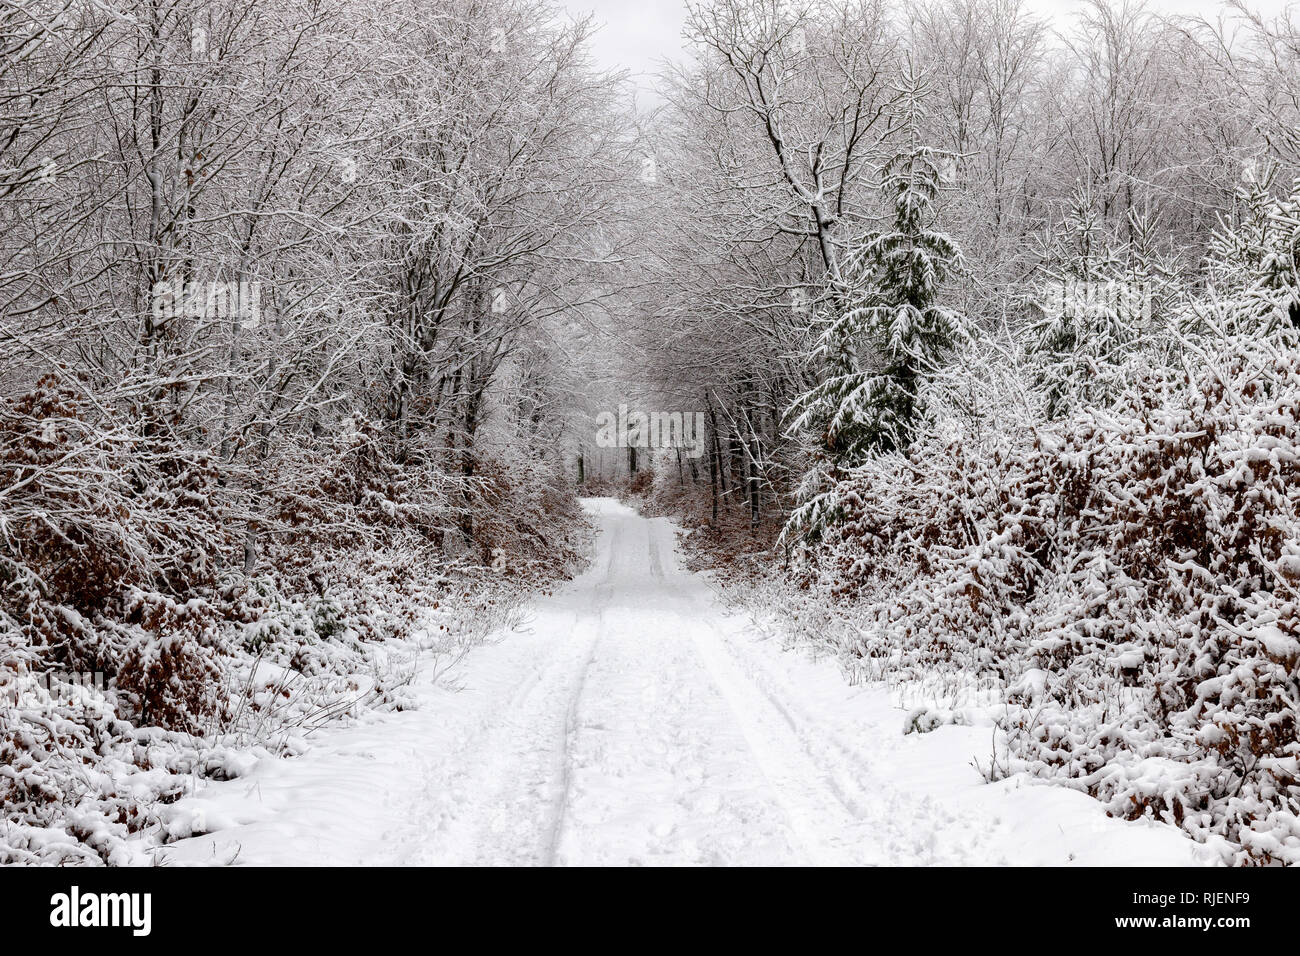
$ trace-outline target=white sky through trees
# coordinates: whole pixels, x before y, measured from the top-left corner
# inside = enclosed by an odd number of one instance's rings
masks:
[[[626,69],[638,76],[639,96],[654,99],[655,75],[664,59],[675,60],[683,55],[681,29],[686,17],[686,0],[565,0],[565,5],[574,17],[592,13],[601,26],[593,40],[592,51],[600,66],[612,69]],[[1156,0],[1148,5],[1153,11],[1198,16],[1213,16],[1220,6],[1217,0]],[[1064,21],[1083,5],[1079,0],[1029,0],[1028,6],[1033,10]],[[1271,16],[1287,7],[1285,0],[1264,0],[1247,4],[1250,8]]]

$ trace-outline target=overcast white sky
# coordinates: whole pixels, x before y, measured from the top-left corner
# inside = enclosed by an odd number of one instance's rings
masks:
[[[594,13],[597,21],[603,24],[595,39],[594,53],[602,66],[627,69],[636,74],[655,74],[660,59],[679,59],[682,52],[680,33],[685,14],[685,3],[681,0],[561,0],[572,14]],[[1154,0],[1152,7],[1160,11],[1202,15],[1214,12],[1220,5],[1219,0]],[[1055,18],[1064,19],[1080,5],[1079,0],[1029,0],[1030,7]],[[1250,5],[1267,13],[1277,12],[1286,6],[1286,0],[1252,0]],[[641,84],[648,90],[648,81]]]

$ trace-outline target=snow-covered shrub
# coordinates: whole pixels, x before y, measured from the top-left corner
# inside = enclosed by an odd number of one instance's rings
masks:
[[[1129,384],[1113,406],[1079,408],[1062,421],[974,441],[941,428],[903,455],[881,456],[851,473],[837,493],[846,518],[829,532],[803,580],[833,601],[861,634],[846,650],[859,666],[914,678],[945,670],[1007,689],[1010,767],[1063,779],[1100,797],[1117,816],[1151,815],[1182,826],[1202,840],[1227,838],[1240,862],[1300,862],[1300,738],[1300,618],[1300,357],[1292,343],[1238,338],[1172,370],[1131,362],[1125,376]]]
[[[655,482],[655,472],[651,469],[642,469],[632,476],[628,483],[628,493],[632,496],[644,496],[650,491]]]
[[[468,501],[473,536],[485,563],[521,580],[566,576],[581,559],[584,543],[578,529],[583,527],[579,508],[569,479],[562,466],[554,462],[525,456],[523,460],[511,463],[489,457],[478,466],[478,480]]]
[[[558,474],[541,464],[484,468],[476,476],[451,478],[442,460],[428,457],[398,465],[378,426],[359,418],[335,435],[276,444],[260,472],[230,466],[219,483],[210,457],[167,421],[117,410],[69,379],[48,377],[27,393],[0,404],[0,804],[4,809],[0,863],[126,863],[146,861],[159,844],[189,833],[165,808],[203,777],[237,775],[246,755],[299,753],[311,729],[370,710],[411,707],[407,686],[420,666],[440,672],[493,629],[511,624],[511,607],[528,592],[574,570],[582,548],[578,513]],[[51,682],[94,674],[103,687],[71,699],[50,691]],[[250,513],[260,534],[247,572]]]
[[[909,711],[904,721],[903,734],[923,734],[930,733],[945,725],[965,725],[969,723],[969,719],[963,711],[950,711],[929,706],[920,706]]]

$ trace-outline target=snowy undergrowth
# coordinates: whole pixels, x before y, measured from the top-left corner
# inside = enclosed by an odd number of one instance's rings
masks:
[[[14,402],[0,403],[0,822],[0,863],[129,864],[148,862],[157,847],[203,827],[173,805],[204,780],[237,778],[258,758],[301,754],[319,727],[413,705],[407,687],[414,678],[436,678],[493,630],[509,624],[518,603],[571,573],[581,560],[585,524],[562,478],[542,463],[506,468],[485,456],[475,461],[476,474],[453,480],[434,457],[399,464],[388,452],[382,430],[362,418],[326,436],[313,452],[290,448],[279,453],[273,481],[221,480],[212,458],[157,422],[94,436],[107,427],[100,405],[87,391],[50,381]],[[245,515],[252,491],[264,516],[256,548]]]
[[[904,456],[886,456],[854,472],[839,492],[846,517],[799,579],[813,594],[834,597],[844,624],[823,632],[862,678],[922,681],[945,675],[963,692],[1002,691],[1004,736],[986,771],[992,779],[1022,772],[1055,779],[1098,797],[1116,817],[1160,819],[1222,849],[1229,863],[1300,863],[1300,648],[1297,609],[1300,557],[1300,360],[1287,344],[1245,338],[1190,356],[1175,371],[1130,367],[1124,394],[1107,408],[1084,407],[1063,420],[979,441],[942,428]]]
[[[0,863],[131,865],[152,862],[160,846],[204,832],[205,820],[172,805],[207,781],[241,777],[259,758],[299,756],[310,748],[314,730],[361,720],[367,712],[405,710],[418,706],[408,689],[413,680],[454,679],[456,665],[468,650],[518,619],[520,603],[545,582],[524,583],[479,567],[446,568],[407,552],[369,561],[345,585],[311,596],[285,594],[272,576],[257,577],[241,589],[243,621],[223,622],[208,635],[211,707],[187,730],[163,729],[132,718],[132,700],[111,681],[103,687],[53,682],[11,672],[3,688],[5,706],[0,707],[0,786],[6,817],[0,829]],[[167,678],[180,689],[180,677]]]

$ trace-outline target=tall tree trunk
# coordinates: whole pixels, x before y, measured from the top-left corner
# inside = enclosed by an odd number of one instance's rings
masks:
[[[711,525],[716,528],[718,520],[720,475],[719,447],[716,416],[711,402],[708,402],[708,410],[710,425],[709,452],[709,478],[711,490],[712,505],[711,512]]]

